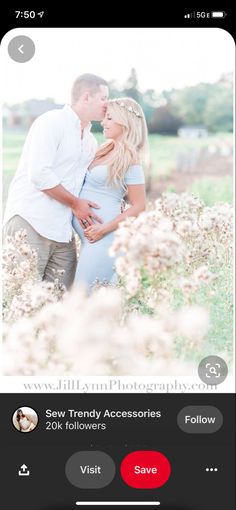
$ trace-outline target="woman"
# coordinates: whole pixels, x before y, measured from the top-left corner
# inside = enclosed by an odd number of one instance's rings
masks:
[[[18,423],[19,430],[22,432],[28,432],[32,431],[35,427],[35,425],[29,416],[24,414],[22,410],[20,409],[17,411],[16,420]]]
[[[130,98],[111,99],[107,104],[106,116],[102,122],[105,136],[108,140],[99,148],[86,174],[79,198],[90,200],[100,205],[99,215],[103,222],[90,226],[84,223],[84,230],[75,216],[73,220],[73,227],[80,237],[81,241],[81,249],[74,282],[85,286],[90,291],[95,282],[110,283],[116,280],[115,274],[114,257],[109,256],[109,249],[113,242],[114,232],[121,221],[128,217],[136,216],[145,209],[145,186],[144,174],[141,164],[142,158],[147,147],[147,128],[145,118],[141,107],[136,101]],[[121,204],[126,194],[131,207],[121,213]]]

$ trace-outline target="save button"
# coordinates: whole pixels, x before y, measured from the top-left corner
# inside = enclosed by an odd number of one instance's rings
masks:
[[[132,488],[143,489],[148,489],[159,488],[167,482],[171,473],[171,468],[169,460],[162,453],[157,451],[142,450],[129,453],[123,460],[121,463],[120,470],[121,476],[124,482]]]

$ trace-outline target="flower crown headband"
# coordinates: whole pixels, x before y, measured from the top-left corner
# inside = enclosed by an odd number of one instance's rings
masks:
[[[128,111],[135,114],[135,115],[140,118],[143,116],[140,113],[131,106],[126,105],[124,102],[122,102],[116,101],[116,103],[120,106],[124,108]]]

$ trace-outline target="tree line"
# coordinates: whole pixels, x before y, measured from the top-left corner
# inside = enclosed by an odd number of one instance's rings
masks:
[[[225,74],[216,83],[200,83],[194,86],[189,86],[179,89],[164,90],[159,96],[154,89],[148,89],[144,92],[140,92],[136,70],[133,68],[125,84],[121,88],[117,82],[113,81],[109,83],[110,94],[110,98],[126,96],[131,97],[141,104],[147,121],[149,132],[154,133],[173,135],[177,134],[178,128],[184,125],[204,125],[211,133],[222,132],[229,132],[233,131],[233,78],[231,73]],[[100,125],[95,126],[100,131]]]

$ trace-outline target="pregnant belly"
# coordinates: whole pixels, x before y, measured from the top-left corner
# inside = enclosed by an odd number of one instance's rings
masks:
[[[30,424],[31,423],[27,420],[23,420],[25,421],[21,421],[21,427],[25,430],[27,430],[29,428]]]
[[[116,197],[109,196],[105,194],[98,193],[88,190],[82,190],[79,196],[80,199],[90,200],[98,205],[100,209],[92,208],[90,209],[105,223],[106,223],[112,220],[121,213],[121,201],[115,198]],[[83,229],[74,215],[72,223],[73,227],[77,233],[80,237],[82,241],[88,242],[84,235]]]
[[[90,190],[82,189],[81,194],[80,192],[79,198],[83,199],[90,200],[98,205],[100,209],[90,208],[105,222],[111,221],[113,219],[121,213],[121,201],[113,196],[107,194],[103,194],[95,191]]]

